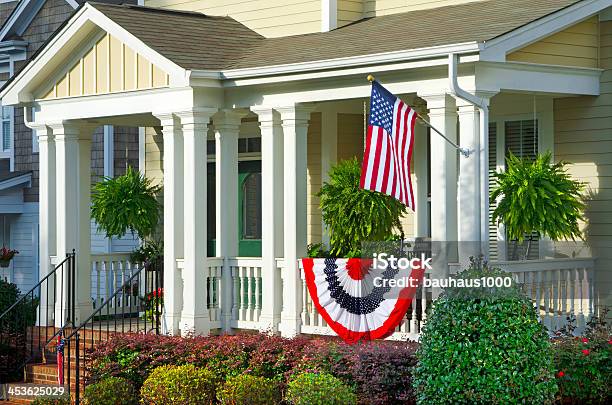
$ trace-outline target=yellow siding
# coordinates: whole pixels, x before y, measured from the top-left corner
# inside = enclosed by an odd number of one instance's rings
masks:
[[[575,178],[587,183],[585,216],[588,222],[582,226],[586,236],[586,242],[590,247],[592,256],[597,257],[595,286],[600,295],[601,304],[611,305],[610,286],[612,282],[612,274],[609,270],[612,266],[612,21],[600,22],[601,46],[601,66],[604,70],[601,80],[601,95],[597,97],[585,97],[557,99],[554,104],[555,124],[555,159],[570,162],[569,173]]]
[[[363,18],[364,12],[364,0],[337,0],[337,11],[338,27],[340,27]]]
[[[569,28],[507,55],[507,60],[512,61],[556,65],[572,66],[592,68],[597,68],[599,65],[599,49],[598,18],[594,17]]]
[[[320,189],[322,184],[321,175],[321,113],[312,113],[310,119],[307,142],[307,193],[308,197],[307,202],[307,240],[309,244],[314,243],[320,243],[322,239],[322,218],[319,206],[319,199],[316,195]]]
[[[417,10],[441,7],[450,5],[454,5],[468,3],[476,1],[485,1],[483,0],[364,0],[364,13],[366,17],[371,17]]]
[[[273,37],[319,32],[321,27],[321,0],[291,0],[282,2],[275,0],[238,0],[230,2],[221,0],[145,0],[145,5],[155,7],[170,8],[179,10],[196,11],[211,15],[229,15],[264,36]]]
[[[346,114],[342,113],[338,114],[337,137],[337,161],[349,159],[356,157],[360,163],[363,156],[364,143],[363,134],[363,114]],[[414,233],[414,215],[410,211],[401,221],[405,237],[413,237]]]
[[[75,60],[44,82],[49,84],[35,92],[37,98],[48,99],[98,94],[164,87],[169,84],[169,75],[114,37],[106,34],[81,52]]]

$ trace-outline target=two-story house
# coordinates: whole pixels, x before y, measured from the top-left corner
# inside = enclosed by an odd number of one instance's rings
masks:
[[[305,255],[307,244],[326,240],[316,194],[332,165],[343,158],[363,156],[364,107],[370,93],[366,75],[371,74],[412,106],[450,139],[477,152],[465,159],[441,138],[418,126],[413,157],[416,211],[404,219],[408,236],[482,244],[486,256],[534,285],[533,297],[551,328],[569,313],[588,318],[598,303],[609,303],[612,266],[611,179],[612,155],[612,0],[379,0],[239,1],[151,0],[140,6],[85,3],[0,91],[4,104],[24,113],[38,140],[39,259],[41,276],[48,273],[55,259],[76,248],[79,286],[90,286],[100,267],[113,268],[114,259],[97,256],[93,250],[89,218],[91,166],[97,128],[110,125],[140,128],[139,154],[145,175],[163,184],[164,296],[164,328],[170,333],[239,329],[273,330],[289,336],[299,333],[330,333],[307,295],[298,259]],[[585,229],[588,248],[580,250],[542,239],[530,261],[509,261],[504,227],[491,223],[488,193],[491,171],[503,170],[508,152],[528,157],[545,150],[568,162],[571,175],[589,184]],[[98,293],[82,287],[77,295],[78,320],[91,312],[91,298]],[[397,329],[401,336],[418,337],[420,323],[414,318]],[[28,145],[35,143],[29,131]]]

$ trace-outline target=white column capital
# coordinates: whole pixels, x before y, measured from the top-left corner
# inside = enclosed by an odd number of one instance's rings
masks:
[[[207,129],[211,119],[214,114],[219,110],[215,108],[200,108],[191,110],[176,112],[175,114],[179,119],[183,130],[189,130],[193,129],[194,131],[203,130]]]
[[[476,106],[470,103],[465,103],[459,104],[457,107],[460,118],[461,120],[461,117],[466,115],[475,114],[479,112],[479,108]]]
[[[47,135],[52,135],[54,139],[58,141],[69,140],[90,140],[93,132],[99,125],[97,124],[85,122],[63,121],[57,121],[45,123]],[[49,129],[53,133],[48,134]]]
[[[278,107],[274,109],[280,114],[281,123],[283,127],[288,126],[308,126],[310,115],[314,108],[307,106],[297,105],[292,106],[288,106]]]
[[[448,93],[439,93],[437,94],[418,94],[418,96],[424,100],[427,104],[427,108],[430,116],[432,115],[447,114],[451,113],[454,114],[456,110],[456,103],[454,98]]]

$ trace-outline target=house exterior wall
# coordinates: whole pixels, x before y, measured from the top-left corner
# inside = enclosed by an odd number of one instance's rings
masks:
[[[0,24],[1,26],[4,22],[10,15],[18,3],[18,1],[10,1],[0,0]]]
[[[314,243],[320,243],[322,239],[322,220],[321,211],[319,207],[320,198],[316,196],[320,189],[322,184],[321,169],[321,113],[311,113],[307,138],[307,213],[307,221],[308,227],[307,240],[309,244]]]
[[[507,60],[512,61],[556,65],[585,67],[590,68],[595,68],[599,67],[599,21],[597,16],[591,18],[512,53],[507,56]]]
[[[599,291],[601,299],[610,306],[611,298],[612,274],[609,270],[612,266],[612,21],[601,21],[599,25],[601,44],[601,68],[605,69],[601,77],[601,95],[597,97],[564,98],[555,100],[554,106],[555,118],[555,159],[569,162],[569,175],[587,184],[586,209],[585,214],[587,221],[582,227],[585,233],[587,243],[591,248],[593,257],[597,257],[596,266],[596,279],[595,284]]]
[[[36,98],[49,99],[125,91],[129,91],[163,87],[168,85],[168,75],[159,68],[114,37],[109,34],[104,34],[83,51],[79,57],[56,75],[55,79],[38,92],[41,95]]]
[[[318,32],[321,28],[321,0],[308,0],[302,1],[294,0],[288,1],[266,0],[242,0],[231,2],[220,0],[205,1],[201,0],[145,0],[145,6],[168,8],[180,10],[200,12],[211,15],[229,15],[255,31],[267,37],[273,37]]]
[[[363,0],[364,6],[364,17],[373,17],[382,15],[399,13],[403,12],[447,6],[463,4],[481,0]]]
[[[337,25],[338,27],[346,25],[352,22],[357,21],[364,17],[364,0],[337,0]]]

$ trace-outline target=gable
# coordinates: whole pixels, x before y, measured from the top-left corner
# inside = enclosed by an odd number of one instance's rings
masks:
[[[169,85],[169,75],[145,57],[107,32],[99,34],[76,54],[77,56],[60,68],[46,80],[44,80],[40,88],[34,91],[35,99],[51,99],[111,93],[165,87]]]
[[[566,29],[520,49],[507,55],[506,59],[509,61],[524,62],[542,64],[594,68],[599,68],[599,33],[599,24],[598,17],[595,16],[588,19]]]

